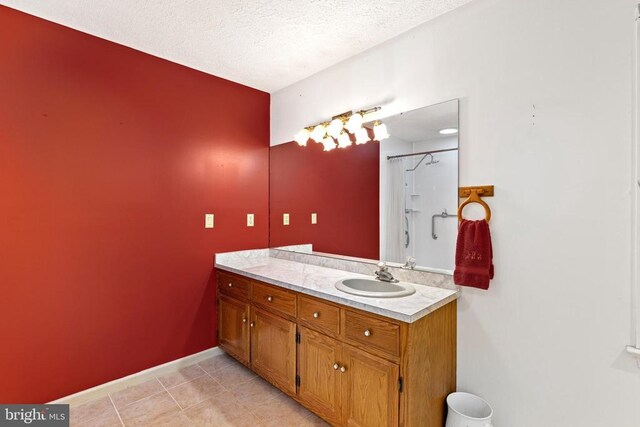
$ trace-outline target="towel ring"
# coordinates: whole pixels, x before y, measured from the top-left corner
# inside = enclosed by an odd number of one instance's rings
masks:
[[[482,200],[479,194],[483,190],[479,190],[472,189],[469,193],[469,197],[459,206],[457,214],[459,223],[464,219],[462,215],[463,210],[466,205],[473,203],[477,203],[481,205],[485,210],[485,220],[488,224],[491,218],[491,210],[488,204]]]

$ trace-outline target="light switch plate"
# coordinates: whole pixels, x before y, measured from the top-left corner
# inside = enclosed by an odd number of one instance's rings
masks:
[[[289,215],[288,213],[284,213],[283,216],[283,225],[289,225],[290,221]]]
[[[250,213],[248,214],[247,215],[247,227],[253,227],[254,225],[254,214]]]
[[[312,213],[311,216],[311,224],[317,224],[317,213]]]
[[[205,214],[205,228],[214,228],[214,214]]]

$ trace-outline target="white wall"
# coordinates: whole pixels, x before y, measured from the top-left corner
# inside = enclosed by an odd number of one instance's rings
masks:
[[[480,394],[494,405],[497,427],[640,426],[640,369],[622,350],[631,340],[631,229],[632,61],[635,0],[476,0],[410,32],[272,95],[272,144],[288,141],[298,128],[345,110],[383,104],[387,115],[454,98],[461,98],[460,185],[495,184],[497,196],[489,200],[495,214],[492,221],[496,275],[488,292],[465,288],[459,303],[458,388]]]

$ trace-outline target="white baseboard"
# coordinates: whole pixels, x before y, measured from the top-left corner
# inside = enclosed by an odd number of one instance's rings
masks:
[[[122,378],[117,379],[77,393],[49,402],[51,404],[69,404],[74,406],[82,404],[92,400],[106,396],[109,394],[123,389],[149,380],[153,378],[171,373],[209,358],[224,353],[218,346],[206,350],[147,369]]]

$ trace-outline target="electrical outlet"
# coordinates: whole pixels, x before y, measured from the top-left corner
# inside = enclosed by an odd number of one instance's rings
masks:
[[[205,214],[205,228],[214,228],[214,214]]]
[[[283,216],[283,225],[289,225],[290,223],[290,218],[288,213],[284,213]]]
[[[317,213],[312,213],[311,216],[311,224],[317,224]]]
[[[254,214],[250,213],[248,214],[247,215],[247,227],[253,227],[254,225]]]

